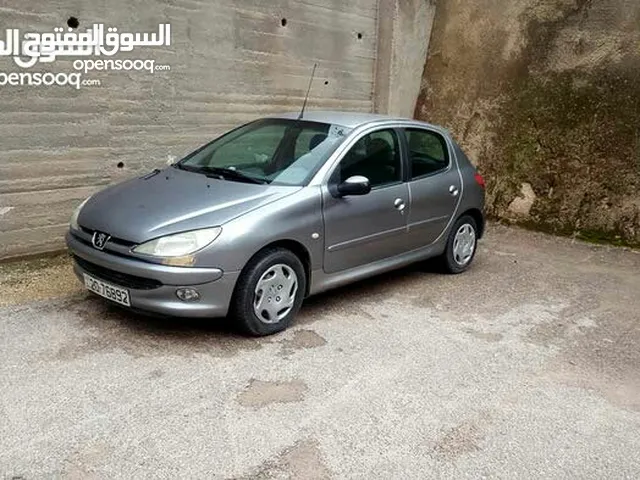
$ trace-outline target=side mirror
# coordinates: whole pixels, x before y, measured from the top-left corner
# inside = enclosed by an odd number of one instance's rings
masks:
[[[339,196],[353,196],[364,195],[368,194],[371,190],[370,182],[366,177],[358,175],[347,178],[347,180],[337,186],[337,192]]]

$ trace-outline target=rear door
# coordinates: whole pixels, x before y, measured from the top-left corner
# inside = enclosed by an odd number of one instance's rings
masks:
[[[409,192],[407,184],[404,180],[404,169],[401,154],[401,138],[396,130],[387,128],[363,135],[344,156],[331,175],[328,185],[323,186],[323,211],[325,230],[324,270],[328,273],[338,272],[387,258],[406,251],[407,247],[407,213],[409,209]],[[331,185],[336,185],[355,175],[365,176],[369,179],[372,189],[370,193],[360,196],[337,197],[332,191]]]
[[[440,133],[424,128],[406,128],[403,132],[407,152],[409,171],[409,188],[411,200],[411,208],[408,218],[408,242],[411,249],[419,248],[433,243],[444,231],[455,212],[461,196],[462,183],[453,155],[447,141]]]

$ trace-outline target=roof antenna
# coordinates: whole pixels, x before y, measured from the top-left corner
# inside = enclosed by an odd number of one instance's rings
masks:
[[[314,63],[312,72],[308,88],[301,111],[299,115],[298,120],[302,119],[306,106],[312,83],[315,73],[317,65],[317,63]]]

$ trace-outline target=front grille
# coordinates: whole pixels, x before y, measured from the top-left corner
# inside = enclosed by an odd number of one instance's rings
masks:
[[[133,242],[123,239],[115,237],[110,237],[108,243],[107,241],[107,246],[110,242],[111,243],[123,246],[129,248],[138,245],[134,242]],[[80,229],[84,232],[91,236],[93,236],[93,235],[95,231],[87,228],[83,226],[80,226]]]
[[[119,272],[94,264],[74,255],[74,259],[80,267],[88,273],[108,282],[127,288],[141,290],[152,290],[160,287],[164,284],[156,280],[140,277]]]

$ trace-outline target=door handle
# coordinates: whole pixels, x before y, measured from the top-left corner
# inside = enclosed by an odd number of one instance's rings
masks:
[[[454,197],[458,195],[459,193],[458,187],[454,186],[456,185],[451,185],[449,188],[449,193]]]
[[[403,199],[399,198],[396,198],[394,202],[394,206],[398,211],[403,212],[406,206]]]

